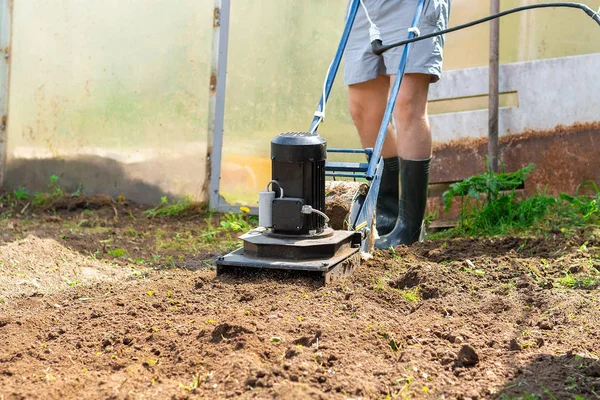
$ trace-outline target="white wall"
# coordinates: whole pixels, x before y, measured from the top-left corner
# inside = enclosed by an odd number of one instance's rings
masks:
[[[518,98],[518,106],[502,108],[499,114],[499,135],[515,134],[530,130],[544,130],[551,129],[559,125],[600,121],[600,53],[540,60],[500,65],[500,93],[516,91]],[[478,138],[487,136],[488,126],[488,109],[472,111],[434,115],[430,118],[434,140],[440,142],[465,138]],[[431,86],[430,100],[452,99],[471,96],[488,95],[488,67],[480,67],[445,72],[441,81]]]

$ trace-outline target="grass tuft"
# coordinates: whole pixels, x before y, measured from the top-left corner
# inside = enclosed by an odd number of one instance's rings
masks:
[[[526,231],[531,229],[539,231],[556,231],[567,232],[575,227],[580,227],[600,223],[600,191],[594,182],[589,181],[579,186],[575,196],[564,194],[554,197],[542,193],[526,198],[516,192],[534,169],[533,164],[512,173],[496,173],[488,171],[453,184],[442,196],[447,212],[457,196],[461,199],[460,219],[458,227],[430,236],[440,238],[462,236],[493,236]]]

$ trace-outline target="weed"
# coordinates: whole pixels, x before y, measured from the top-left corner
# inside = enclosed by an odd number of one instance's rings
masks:
[[[192,382],[188,385],[186,385],[180,384],[180,387],[187,390],[191,392],[194,392],[199,386],[199,373],[198,373],[194,375],[193,376]]]
[[[385,340],[386,340],[393,353],[394,353],[400,350],[400,346],[397,341],[396,341],[392,335],[386,332],[378,332],[378,335]]]
[[[384,278],[380,277],[375,280],[375,278],[373,278],[374,285],[373,286],[373,290],[380,291],[385,291],[385,286],[386,282]]]
[[[572,390],[577,389],[578,385],[577,380],[574,378],[570,376],[568,377],[567,378],[567,382],[566,389],[568,390]]]
[[[139,237],[139,233],[134,229],[135,228],[129,227],[126,232],[126,235],[133,237]]]
[[[600,283],[600,278],[596,276],[592,276],[590,275],[582,277],[575,277],[568,272],[564,277],[557,279],[558,284],[564,287],[575,289],[585,289],[590,290],[594,289],[598,287]]]
[[[81,196],[83,189],[83,185],[80,183],[78,186],[77,190],[75,192],[71,193],[71,196],[74,197]]]
[[[548,389],[543,385],[541,385],[542,388],[544,392],[549,398],[553,400],[557,400],[557,398],[551,393],[549,389]]]
[[[183,200],[179,200],[175,202],[170,202],[166,196],[163,196],[159,205],[149,210],[145,211],[146,214],[152,218],[156,216],[160,216],[175,217],[180,215],[186,211],[189,210],[192,204],[192,200],[190,196],[185,196]]]
[[[600,190],[597,186],[594,181],[585,181],[583,184],[579,185],[576,191],[578,195],[581,189],[589,188],[593,192],[593,196],[571,196],[563,193],[559,196],[565,200],[581,215],[584,220],[588,221],[594,216],[598,217],[600,214]]]
[[[447,211],[450,207],[455,196],[461,196],[461,203],[460,222],[457,228],[461,233],[468,235],[486,235],[501,234],[511,229],[528,227],[545,214],[550,206],[557,200],[542,194],[523,199],[514,191],[523,185],[525,179],[532,171],[534,165],[530,165],[513,173],[495,173],[490,171],[474,176],[452,185],[442,196]]]
[[[434,212],[427,212],[427,213],[424,219],[424,223],[426,228],[428,228],[434,220],[435,221],[439,216],[439,211],[437,210],[432,211]]]
[[[235,232],[249,230],[250,226],[248,222],[245,218],[244,214],[234,213],[228,213],[224,214],[220,222],[220,226],[225,229]]]
[[[122,248],[118,248],[116,249],[110,250],[109,249],[108,254],[116,258],[124,256],[126,254],[126,250]]]
[[[389,253],[393,259],[399,259],[400,257],[400,256],[393,247],[394,246],[390,246],[388,250],[389,252]]]
[[[23,201],[28,200],[30,196],[26,190],[27,189],[22,188],[18,188],[13,191],[13,195],[14,199],[21,201]]]
[[[56,175],[51,175],[49,179],[50,181],[49,185],[48,185],[50,197],[54,198],[64,197],[64,192],[62,188],[58,185],[59,177]]]
[[[557,198],[540,193],[525,199],[515,191],[523,185],[526,178],[533,170],[533,164],[512,173],[495,173],[488,171],[453,184],[442,196],[447,212],[451,206],[455,197],[461,197],[460,221],[458,227],[439,234],[431,235],[442,237],[495,235],[530,229],[549,231],[559,230],[565,232],[571,226],[584,226],[591,223],[597,223],[600,217],[600,191],[594,182],[586,182],[578,187],[576,195],[572,196],[562,193]],[[584,190],[593,195],[579,195]],[[522,251],[526,244],[524,242],[518,251]]]
[[[413,288],[414,289],[409,289],[403,290],[397,289],[401,294],[404,299],[409,302],[419,302],[421,299],[418,286]]]
[[[59,184],[59,177],[56,175],[51,175],[49,179],[49,183],[47,186],[48,191],[44,192],[37,192],[33,197],[33,205],[40,206],[58,198],[64,197],[65,193]]]

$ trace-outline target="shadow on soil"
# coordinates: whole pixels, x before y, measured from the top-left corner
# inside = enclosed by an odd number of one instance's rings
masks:
[[[598,391],[600,391],[600,362],[596,359],[584,357],[571,353],[558,356],[546,354],[539,355],[527,365],[516,369],[516,376],[505,385],[495,398],[502,399],[586,399],[598,397]]]
[[[151,204],[158,204],[163,196],[173,196],[158,186],[131,177],[143,175],[160,177],[164,172],[158,164],[154,165],[139,163],[127,165],[128,170],[124,169],[124,165],[115,160],[98,156],[84,156],[65,159],[12,159],[7,167],[5,182],[7,188],[15,188],[24,187],[31,191],[42,191],[46,189],[51,175],[59,176],[59,182],[65,191],[75,192],[81,184],[85,193],[92,189],[97,193],[105,193],[115,197],[122,194],[127,198],[140,203]]]
[[[498,257],[509,255],[523,257],[534,257],[550,259],[560,257],[566,249],[575,246],[579,246],[583,243],[573,243],[563,235],[554,234],[547,237],[525,238],[509,236],[504,237],[476,238],[464,238],[445,240],[431,240],[420,244],[416,254],[438,263],[453,261],[463,261],[483,256]]]
[[[259,268],[250,268],[228,267],[223,272],[219,272],[215,279],[217,281],[234,286],[240,284],[259,284],[275,282],[288,283],[296,285],[305,289],[317,289],[325,286],[324,278],[321,272],[313,272],[293,270],[286,270]]]

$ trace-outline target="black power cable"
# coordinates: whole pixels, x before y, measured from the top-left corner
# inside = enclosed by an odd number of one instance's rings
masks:
[[[382,40],[375,40],[371,43],[372,47],[372,52],[377,55],[381,55],[386,51],[390,49],[411,43],[463,29],[514,13],[531,9],[561,7],[581,9],[589,16],[600,25],[600,13],[595,11],[585,4],[569,2],[558,2],[554,3],[547,3],[533,4],[514,8],[473,21],[437,32],[415,37],[387,45],[383,45]]]

